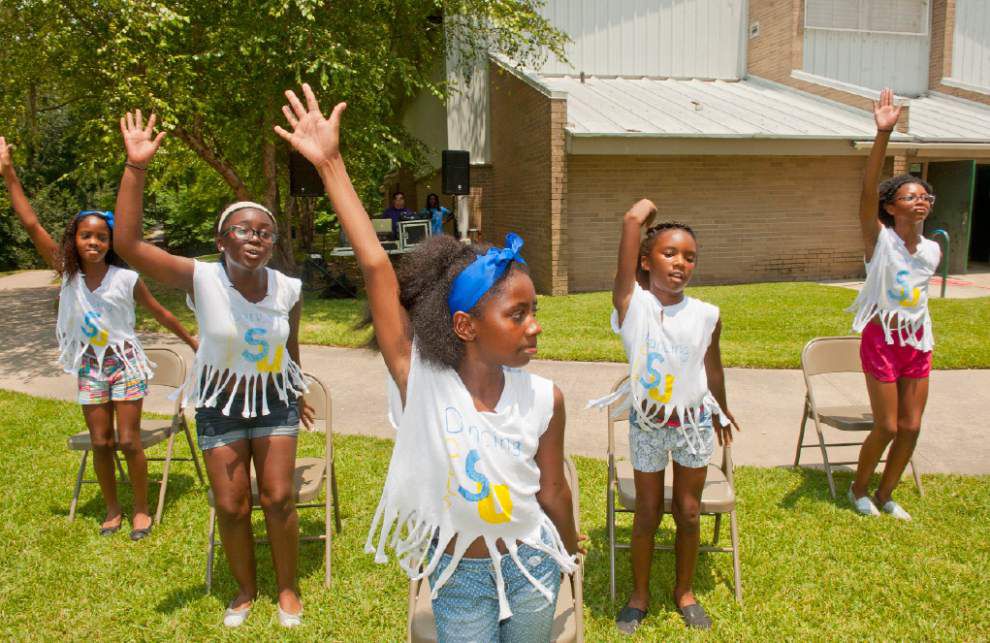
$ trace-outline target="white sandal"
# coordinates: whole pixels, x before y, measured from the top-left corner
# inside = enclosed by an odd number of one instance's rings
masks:
[[[911,521],[912,519],[911,515],[892,499],[885,502],[881,508],[883,512],[888,514],[897,519],[907,521]]]
[[[854,507],[857,513],[867,516],[879,516],[880,513],[876,506],[868,495],[858,498],[856,498],[851,485],[847,492],[847,496],[850,502]]]
[[[228,606],[224,614],[223,620],[223,624],[225,627],[232,628],[240,627],[247,619],[251,611],[252,604],[236,610]]]
[[[291,628],[299,626],[302,624],[302,617],[303,613],[301,609],[297,614],[291,614],[285,611],[278,605],[277,610],[279,622],[282,627]]]

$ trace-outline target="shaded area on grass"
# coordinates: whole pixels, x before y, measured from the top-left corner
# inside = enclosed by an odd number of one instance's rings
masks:
[[[362,549],[387,469],[393,443],[365,437],[334,436],[344,531],[334,537],[332,589],[322,587],[322,545],[301,544],[299,574],[306,614],[303,628],[281,631],[275,621],[274,577],[267,548],[258,547],[260,598],[247,624],[236,634],[219,626],[221,612],[235,589],[222,554],[218,554],[212,596],[203,594],[207,514],[205,489],[197,484],[191,463],[175,464],[163,521],[144,542],[130,543],[124,530],[109,539],[96,535],[103,508],[94,485],[84,488],[79,517],[72,524],[65,519],[79,454],[65,449],[65,438],[83,426],[79,406],[0,390],[0,414],[6,419],[0,442],[5,464],[0,470],[0,634],[5,639],[179,639],[404,640],[408,583],[396,564],[378,565]],[[733,601],[731,559],[726,553],[701,556],[695,585],[698,597],[715,620],[714,636],[726,640],[804,639],[982,639],[990,629],[990,615],[981,607],[990,588],[990,545],[985,537],[986,518],[990,513],[990,477],[925,475],[926,498],[920,499],[908,483],[902,486],[897,498],[916,519],[907,525],[886,517],[865,520],[829,497],[824,474],[819,470],[737,468],[744,608]],[[607,542],[604,518],[606,467],[603,461],[576,457],[580,480],[583,530],[591,535],[592,545],[586,564],[586,628],[588,641],[619,640],[612,623],[617,606],[609,605]],[[672,605],[673,558],[671,553],[657,553],[651,581],[653,604],[638,641],[688,637]],[[299,456],[322,455],[322,435],[305,432],[300,439]],[[627,596],[631,580],[627,553],[618,553],[619,602]],[[315,531],[321,526],[322,510],[301,511],[301,529]],[[672,520],[666,516],[658,538],[672,539]],[[620,518],[619,539],[628,540],[630,517]],[[127,516],[131,493],[124,485],[121,497]],[[260,512],[255,513],[256,535],[264,530]],[[850,475],[838,474],[837,486],[845,489]],[[711,534],[712,519],[704,518],[703,535]],[[177,454],[185,455],[188,447],[180,439]]]
[[[848,289],[809,283],[769,283],[689,288],[690,295],[720,307],[723,326],[721,341],[723,364],[728,367],[773,368],[800,368],[800,350],[814,337],[851,334],[852,315],[843,311],[853,302],[856,293]],[[610,292],[599,292],[553,297],[539,297],[539,318],[543,327],[539,357],[543,359],[586,361],[626,361],[618,336],[611,332],[609,321],[612,308]],[[990,326],[990,297],[963,300],[932,299],[930,303],[937,345],[934,355],[934,368],[941,369],[990,368],[990,344],[987,340],[987,330]],[[301,343],[353,347],[363,345],[370,332],[353,330],[363,315],[364,300],[311,298],[304,300]],[[152,284],[157,297],[189,326],[194,326],[195,320],[184,304],[184,295]],[[139,308],[139,327],[147,330],[162,329]]]

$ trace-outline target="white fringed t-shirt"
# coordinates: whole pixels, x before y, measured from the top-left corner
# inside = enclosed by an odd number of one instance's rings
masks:
[[[184,401],[198,407],[215,407],[218,398],[232,382],[234,393],[243,390],[244,407],[236,410],[245,418],[269,414],[267,387],[273,383],[281,402],[290,402],[289,393],[300,395],[307,390],[301,369],[288,354],[286,347],[290,329],[289,313],[299,300],[301,281],[267,267],[267,293],[260,302],[252,303],[245,299],[231,283],[221,263],[194,261],[193,298],[187,298],[187,304],[195,313],[199,327],[200,341],[193,368],[184,387]],[[235,396],[231,394],[221,412],[230,416]],[[261,409],[257,408],[259,395],[261,399]]]
[[[128,373],[147,379],[152,377],[152,366],[135,334],[134,286],[140,276],[134,271],[110,265],[99,287],[91,291],[86,284],[84,274],[80,271],[61,282],[56,332],[60,351],[58,362],[66,373],[77,373],[86,354],[92,354],[101,366],[107,352],[111,352],[120,359]]]
[[[433,588],[433,597],[453,574],[468,547],[478,538],[483,538],[491,558],[498,591],[501,620],[511,616],[501,572],[501,557],[497,544],[500,539],[514,562],[536,589],[552,602],[552,592],[529,574],[517,555],[519,542],[549,554],[566,573],[575,570],[575,559],[568,553],[554,524],[535,498],[540,488],[540,471],[534,459],[540,440],[553,415],[553,382],[517,369],[504,368],[505,386],[494,412],[479,412],[456,370],[434,366],[421,359],[414,345],[408,379],[405,408],[392,408],[391,415],[397,421],[398,431],[385,485],[366,543],[366,551],[376,554],[375,562],[387,562],[386,547],[393,549],[399,562],[412,579],[431,575],[450,542],[456,537],[452,559]],[[425,560],[433,541],[436,546],[431,560]],[[540,534],[550,537],[546,544]]]
[[[931,319],[928,307],[928,285],[941,260],[941,249],[936,242],[920,236],[915,255],[909,252],[905,243],[891,227],[883,226],[878,237],[871,260],[865,264],[867,275],[864,285],[854,302],[846,311],[855,312],[853,330],[860,333],[874,316],[878,316],[884,329],[886,343],[911,346],[924,352],[932,352],[934,345]]]

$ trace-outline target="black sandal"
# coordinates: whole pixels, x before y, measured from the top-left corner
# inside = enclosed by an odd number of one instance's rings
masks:
[[[624,634],[631,635],[638,629],[647,615],[648,611],[626,605],[619,613],[616,619],[617,629]]]
[[[149,527],[141,529],[133,529],[130,533],[130,539],[135,542],[145,538],[150,535],[152,528],[150,525]]]
[[[690,628],[706,630],[712,628],[712,621],[702,606],[698,603],[694,603],[678,609],[686,625]]]
[[[107,537],[112,535],[121,529],[121,524],[116,525],[118,526],[112,527],[101,527],[99,534],[102,537]]]

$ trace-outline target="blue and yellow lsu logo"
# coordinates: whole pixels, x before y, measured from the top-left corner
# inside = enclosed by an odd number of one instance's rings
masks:
[[[100,327],[97,322],[101,316],[99,312],[90,311],[85,313],[81,328],[84,335],[88,338],[91,345],[99,347],[106,346],[108,342],[108,332]]]
[[[266,329],[258,327],[252,327],[245,332],[244,340],[248,345],[257,348],[257,353],[246,349],[241,354],[244,359],[255,364],[258,372],[281,373],[284,346],[278,346],[270,358],[269,355],[271,351],[269,342],[263,338],[267,333]]]

